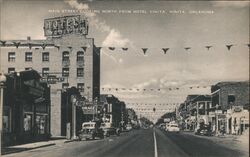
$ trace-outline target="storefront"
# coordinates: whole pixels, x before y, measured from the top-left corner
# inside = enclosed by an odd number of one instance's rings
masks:
[[[46,83],[40,83],[40,76],[37,72],[33,70],[29,70],[18,73],[13,73],[6,76],[7,80],[4,90],[3,111],[3,145],[12,145],[31,142],[47,139],[50,135],[50,122],[49,118],[50,114],[50,90]]]
[[[244,109],[243,110],[243,106],[235,106],[228,110],[227,111],[227,133],[230,134],[240,135],[241,134],[247,129],[249,128],[249,111]]]

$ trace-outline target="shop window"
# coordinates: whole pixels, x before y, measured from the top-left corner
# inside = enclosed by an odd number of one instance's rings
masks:
[[[67,77],[69,76],[69,68],[63,68],[62,71],[62,76]]]
[[[32,125],[32,115],[29,114],[25,114],[24,117],[24,131],[31,131]]]
[[[11,62],[15,62],[15,57],[16,59],[15,52],[9,52],[8,55],[8,61]]]
[[[40,134],[44,134],[47,132],[45,130],[46,126],[45,128],[46,124],[46,115],[37,115],[36,118],[36,125],[35,123],[36,127],[36,131],[35,129],[36,133]]]
[[[69,61],[69,52],[68,51],[65,51],[63,52],[62,61]]]
[[[82,68],[77,68],[77,77],[83,77],[84,75],[84,69]]]
[[[32,52],[26,52],[25,55],[25,61],[27,62],[31,62],[32,60]]]
[[[43,52],[42,57],[42,61],[44,62],[48,62],[49,60],[49,52]]]
[[[7,132],[5,133],[10,132],[11,132],[11,120],[10,117],[11,119],[10,115],[11,117],[10,108],[8,107],[4,107],[3,114],[3,132]]]
[[[77,61],[83,61],[84,59],[84,52],[82,51],[78,51],[77,54]]]
[[[79,92],[84,92],[84,83],[78,83],[77,86],[78,91],[79,89]]]

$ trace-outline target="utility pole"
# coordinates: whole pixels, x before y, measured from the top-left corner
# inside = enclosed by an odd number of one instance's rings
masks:
[[[72,139],[76,139],[77,138],[76,135],[76,104],[77,100],[75,96],[73,95],[71,96],[72,110]]]

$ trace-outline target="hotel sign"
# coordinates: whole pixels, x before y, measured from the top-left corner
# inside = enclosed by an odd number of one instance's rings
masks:
[[[45,36],[54,36],[56,37],[68,34],[78,34],[87,35],[88,33],[88,24],[87,20],[79,15],[75,15],[71,16],[66,16],[53,18],[47,19],[44,20],[44,32]]]

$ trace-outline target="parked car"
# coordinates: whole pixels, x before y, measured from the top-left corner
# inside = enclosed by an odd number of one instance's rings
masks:
[[[82,128],[80,132],[79,133],[79,139],[82,140],[95,139],[96,137],[103,138],[104,138],[103,130],[98,126],[96,122],[85,122],[82,124]]]
[[[204,126],[196,130],[195,133],[197,135],[211,136],[213,135],[211,128],[207,125],[204,125]]]
[[[112,127],[111,123],[102,123],[101,126],[101,130],[102,128],[105,137],[109,137],[111,135],[115,135],[119,136],[120,134],[120,129],[118,128]]]
[[[170,124],[169,124],[166,129],[166,131],[171,132],[180,132],[180,127],[179,129],[178,124],[172,124],[174,123]]]
[[[127,124],[126,129],[128,131],[132,130],[132,125],[131,124]]]

